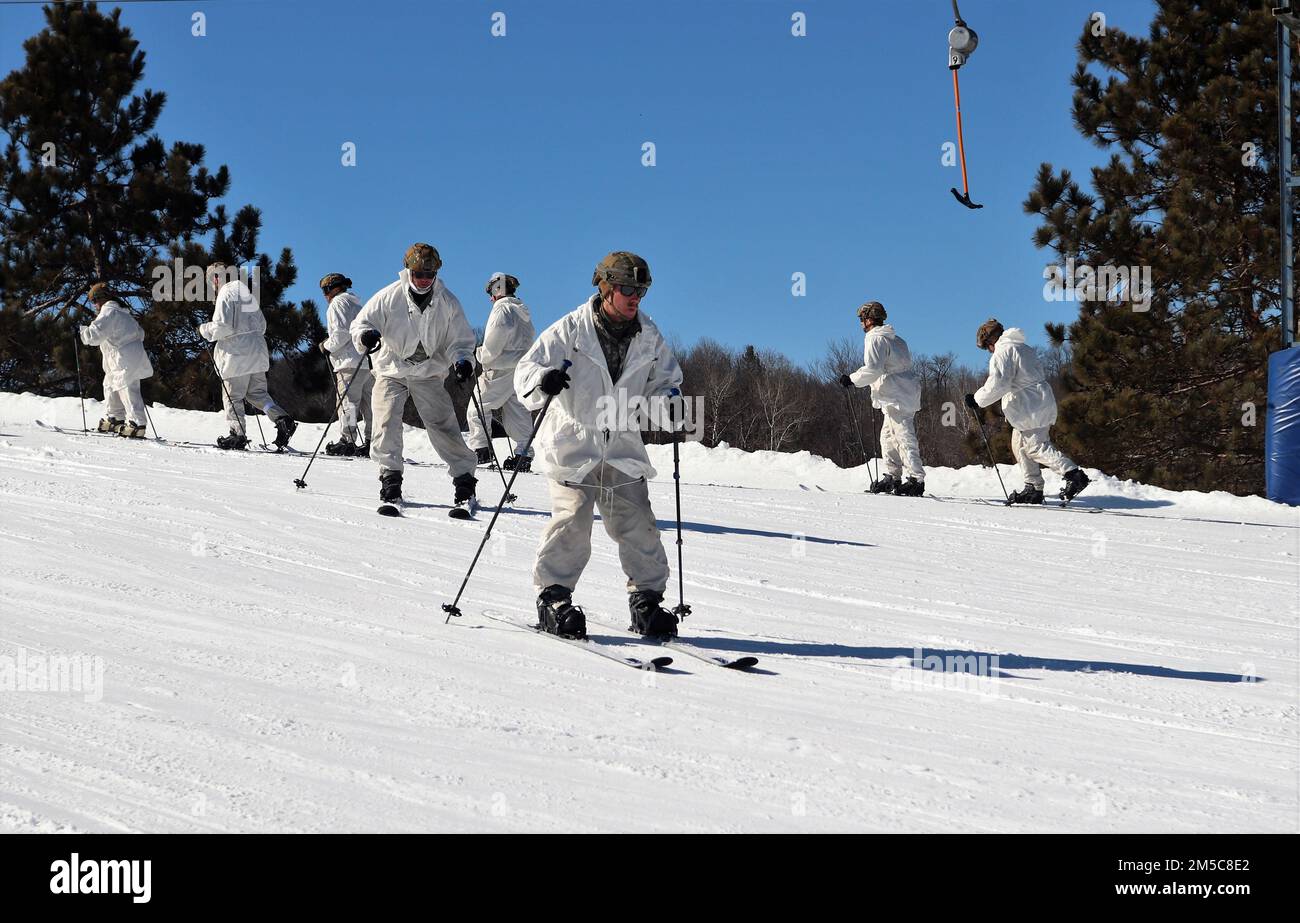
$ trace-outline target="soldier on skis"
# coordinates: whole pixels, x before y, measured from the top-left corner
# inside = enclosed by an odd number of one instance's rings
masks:
[[[352,341],[350,326],[363,307],[359,298],[350,291],[352,280],[341,273],[329,273],[320,280],[320,287],[327,304],[327,339],[320,344],[320,350],[330,358],[340,407],[339,415],[341,432],[339,441],[326,444],[325,450],[328,455],[365,456],[369,454],[369,440],[373,430],[371,405],[374,375],[365,367],[364,358]],[[366,424],[366,441],[361,440],[359,421]]]
[[[1044,481],[1041,470],[1044,465],[1063,476],[1065,483],[1059,495],[1065,501],[1071,500],[1089,484],[1090,479],[1077,465],[1050,442],[1050,429],[1057,417],[1056,402],[1042,365],[1019,328],[1005,329],[997,319],[989,319],[977,330],[977,345],[991,353],[988,379],[977,392],[965,396],[966,404],[974,410],[989,406],[1000,399],[1003,413],[1013,430],[1011,446],[1023,474],[1025,483],[1023,488],[1008,495],[1008,503],[1042,504]]]
[[[921,385],[913,369],[907,344],[886,321],[887,313],[881,302],[870,301],[862,305],[856,312],[864,333],[864,364],[855,372],[841,376],[840,383],[845,387],[871,388],[872,405],[881,409],[883,422],[879,437],[885,474],[869,486],[872,493],[892,493],[902,496],[922,496],[924,492],[924,475],[913,416],[920,410]],[[905,470],[906,480],[901,479]]]
[[[533,572],[540,625],[548,632],[573,637],[585,637],[585,616],[571,596],[590,557],[594,507],[599,510],[606,533],[616,542],[627,583],[633,630],[650,637],[674,637],[678,618],[660,605],[670,572],[649,498],[647,481],[655,476],[637,424],[618,412],[619,402],[648,401],[662,413],[664,399],[676,394],[682,380],[681,369],[653,320],[638,309],[653,280],[645,259],[623,251],[611,253],[598,263],[591,281],[599,291],[547,329],[518,364],[514,388],[527,408],[540,410],[549,394],[554,397],[537,437],[538,452],[549,477],[553,516],[540,541]]]
[[[267,390],[267,372],[271,363],[265,336],[266,320],[255,296],[238,274],[219,261],[208,266],[207,277],[210,289],[217,289],[212,320],[198,327],[201,336],[214,344],[213,357],[222,385],[222,397],[230,433],[215,442],[222,449],[244,449],[248,444],[244,404],[245,399],[263,410],[274,423],[277,431],[274,443],[278,450],[285,448],[298,425],[287,412],[276,403]]]
[[[532,418],[516,396],[514,389],[514,374],[519,361],[537,338],[527,305],[514,296],[520,281],[513,276],[498,272],[488,280],[486,291],[493,305],[485,330],[483,343],[475,353],[482,370],[476,385],[479,406],[490,428],[492,411],[501,409],[504,429],[519,448],[531,434]],[[490,432],[485,431],[483,421],[471,403],[467,414],[469,425],[468,446],[476,451],[478,464],[489,464],[493,458],[490,447]],[[524,473],[531,467],[531,446],[525,455],[513,454],[502,463],[507,470],[517,468]]]
[[[444,379],[450,370],[458,382],[465,383],[472,377],[475,337],[458,299],[437,276],[443,261],[430,243],[415,243],[407,250],[398,279],[372,296],[352,322],[349,331],[359,352],[373,352],[375,379],[372,394],[373,429],[370,454],[380,467],[380,500],[387,504],[401,503],[404,460],[402,417],[408,399],[413,401],[437,454],[448,466],[454,484],[454,515],[469,516],[476,510],[476,457],[464,441]]]
[[[146,431],[146,413],[140,381],[153,375],[153,369],[143,346],[144,334],[139,324],[126,307],[112,297],[105,283],[97,282],[90,287],[89,299],[99,310],[93,323],[79,327],[80,340],[88,346],[100,346],[104,373],[103,389],[106,403],[105,416],[98,424],[99,432],[113,432],[129,438],[144,438]]]

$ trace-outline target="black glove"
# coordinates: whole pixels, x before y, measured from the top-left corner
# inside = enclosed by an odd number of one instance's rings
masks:
[[[562,369],[550,369],[543,375],[539,386],[544,393],[553,396],[558,394],[564,389],[569,387],[570,378],[567,372]]]
[[[381,337],[378,331],[373,329],[366,329],[361,334],[359,339],[367,354],[374,352],[378,349],[381,341]]]
[[[473,373],[473,364],[467,359],[462,359],[457,362],[454,367],[454,372],[457,382],[464,383],[472,377]]]
[[[322,354],[329,355],[329,351],[326,347],[326,341],[322,341],[316,346]]]
[[[980,408],[973,394],[965,394],[965,405],[977,412]]]
[[[842,374],[839,378],[839,382],[843,387],[848,388],[853,386],[852,380],[848,374]]]

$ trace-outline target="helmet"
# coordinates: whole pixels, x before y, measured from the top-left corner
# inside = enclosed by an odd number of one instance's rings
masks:
[[[509,296],[514,294],[519,286],[519,281],[516,277],[496,271],[489,279],[484,290],[489,294]]]
[[[880,302],[871,301],[865,303],[858,308],[857,315],[860,321],[870,319],[876,324],[881,324],[885,322],[887,315],[885,308]]]
[[[984,349],[996,342],[1003,332],[1003,326],[996,318],[989,318],[978,328],[976,341],[979,348]]]
[[[648,265],[644,259],[637,255],[626,251],[615,251],[603,258],[593,272],[592,284],[601,288],[602,296],[606,291],[606,286],[631,285],[648,287],[653,283]]]
[[[404,268],[428,272],[435,272],[442,266],[442,261],[438,252],[432,245],[425,243],[415,243],[407,250],[404,260]]]
[[[350,288],[353,284],[352,280],[341,273],[334,272],[328,274],[321,278],[319,285],[320,289],[324,293],[336,288]]]

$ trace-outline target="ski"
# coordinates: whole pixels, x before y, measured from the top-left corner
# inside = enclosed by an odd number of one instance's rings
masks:
[[[614,662],[640,670],[649,671],[663,670],[673,662],[671,657],[663,656],[645,660],[633,657],[618,655],[606,650],[602,650],[600,644],[589,639],[568,638],[543,631],[540,626],[527,624],[505,617],[492,614],[489,610],[481,613],[484,618],[527,631],[539,636],[551,639],[594,654]]]
[[[721,655],[708,654],[688,643],[677,640],[671,640],[662,642],[650,642],[672,650],[725,669],[744,671],[750,670],[758,664],[758,657],[747,655],[734,658],[728,658]]]
[[[1031,507],[1061,509],[1073,509],[1073,511],[1097,514],[1101,513],[1116,512],[1105,508],[1095,507],[1072,506],[1070,502],[1053,498],[1052,502],[1045,502],[1041,504],[1008,504],[1004,501],[999,501],[983,498],[951,497],[940,496],[926,493],[923,497],[941,502],[953,502],[982,505],[996,507]]]
[[[96,429],[78,430],[70,429],[47,423],[38,419],[34,421],[39,427],[64,435],[77,436],[87,435],[113,437],[114,438],[123,438],[118,433],[110,431],[100,431]]]
[[[389,517],[402,517],[403,513],[397,505],[385,503],[380,505],[377,509],[378,514]]]
[[[660,640],[636,635],[628,629],[633,636],[631,640],[645,644],[650,644],[670,649],[685,655],[721,668],[743,671],[751,669],[758,664],[758,657],[747,655],[730,658],[720,655],[712,654],[690,643],[678,639]],[[609,624],[588,619],[589,623],[611,631],[620,631]]]

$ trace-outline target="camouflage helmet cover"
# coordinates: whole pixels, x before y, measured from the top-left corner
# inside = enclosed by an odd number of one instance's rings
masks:
[[[352,280],[341,273],[335,272],[331,272],[320,279],[319,286],[322,292],[328,292],[336,288],[350,288],[353,284]]]
[[[887,318],[887,313],[884,307],[880,302],[874,301],[869,301],[860,306],[857,310],[857,315],[860,321],[868,319],[872,320],[876,324],[880,324],[885,322]]]
[[[601,286],[603,282],[609,285],[632,285],[649,287],[653,282],[647,262],[636,254],[625,251],[614,251],[603,258],[593,272],[592,282],[593,286]]]
[[[442,261],[438,252],[433,246],[427,243],[415,243],[407,250],[404,260],[404,265],[406,269],[428,272],[436,272],[442,266]]]
[[[978,328],[976,341],[979,348],[984,349],[996,342],[1004,330],[1003,326],[996,318],[989,318]]]

